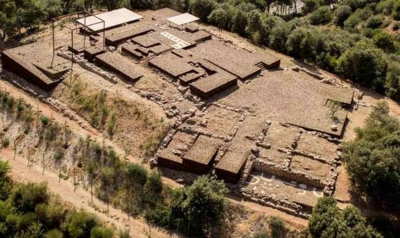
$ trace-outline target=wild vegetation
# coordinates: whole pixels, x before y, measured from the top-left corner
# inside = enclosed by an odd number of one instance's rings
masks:
[[[366,120],[364,127],[356,130],[358,137],[354,140],[345,144],[343,157],[344,156],[349,174],[351,180],[361,195],[367,196],[368,200],[376,203],[376,205],[388,211],[399,211],[400,189],[400,124],[397,118],[389,115],[389,108],[387,103],[382,101],[375,107],[373,111]]]
[[[31,183],[25,184],[14,183],[9,177],[8,174],[10,167],[7,162],[0,160],[0,236],[3,237],[65,237],[86,237],[111,238],[118,233],[111,227],[106,227],[94,216],[86,212],[68,208],[63,205],[60,199],[49,194],[45,183],[35,184]]]
[[[108,135],[111,139],[115,139],[129,154],[131,145],[138,141],[137,145],[143,157],[147,159],[153,155],[157,149],[161,140],[163,139],[168,130],[168,126],[164,125],[163,119],[157,119],[149,110],[141,108],[139,105],[117,97],[108,94],[106,90],[98,90],[89,87],[82,77],[72,74],[69,86],[59,92],[60,97],[70,105],[75,111],[89,122],[92,126]],[[135,131],[136,138],[131,136]]]
[[[40,137],[39,147],[43,147],[43,160],[41,164],[45,165],[45,153],[53,153],[50,159],[54,159],[54,164],[61,164],[64,156],[71,147],[73,155],[69,155],[73,161],[71,168],[67,169],[69,174],[73,175],[74,184],[78,180],[96,196],[108,204],[121,208],[130,216],[145,216],[151,223],[167,228],[175,229],[180,232],[197,236],[201,236],[206,232],[210,232],[211,228],[222,221],[225,209],[224,195],[227,191],[223,182],[210,177],[200,177],[194,184],[181,189],[174,189],[162,184],[161,175],[158,171],[149,171],[140,165],[129,162],[120,158],[113,148],[99,143],[88,136],[84,138],[80,137],[77,143],[71,141],[72,137],[77,135],[54,120],[42,115],[21,99],[16,100],[9,94],[0,89],[0,106],[2,110],[3,128],[10,126],[9,121],[22,123],[25,129],[22,133],[28,134],[33,133],[32,129],[34,125]],[[5,189],[0,191],[7,192],[8,183],[2,183]],[[4,192],[0,197],[7,199],[8,195]],[[0,176],[10,169],[7,167],[4,172],[0,172]],[[3,148],[5,143],[4,132],[3,133]],[[28,212],[35,212],[34,207]],[[84,173],[74,174],[80,170]],[[40,189],[45,190],[45,187],[41,185]],[[3,123],[7,117],[7,125]],[[93,228],[98,223],[93,223]],[[26,185],[30,188],[34,185]],[[81,236],[69,236],[73,237],[83,237]],[[88,233],[84,233],[86,238]]]
[[[375,230],[372,226],[368,224],[365,218],[361,216],[360,212],[355,208],[351,206],[342,210],[337,207],[337,204],[335,199],[331,197],[323,197],[325,198],[320,198],[317,204],[313,209],[312,215],[309,221],[309,232],[312,237],[330,238],[333,237],[374,237],[378,238],[383,237],[380,233]]]

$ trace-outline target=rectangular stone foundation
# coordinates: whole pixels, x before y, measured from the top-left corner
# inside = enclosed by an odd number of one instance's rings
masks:
[[[20,57],[8,51],[4,51],[2,54],[2,65],[3,69],[11,72],[23,78],[27,81],[41,88],[46,91],[50,91],[57,86],[60,80],[53,81],[49,78],[32,64],[26,61]]]

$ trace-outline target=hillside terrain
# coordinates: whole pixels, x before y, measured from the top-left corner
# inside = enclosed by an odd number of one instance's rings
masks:
[[[96,215],[101,220],[115,225],[113,232],[104,229],[105,237],[121,232],[120,236],[178,237],[182,236],[217,237],[323,237],[348,236],[362,231],[369,237],[392,237],[399,228],[397,200],[400,196],[399,161],[399,130],[400,70],[399,1],[343,1],[336,3],[309,0],[302,2],[268,1],[264,2],[196,0],[185,2],[108,1],[87,3],[87,7],[108,8],[109,12],[124,6],[136,9],[140,19],[95,32],[75,20],[83,15],[73,14],[56,19],[54,31],[49,21],[54,17],[80,10],[80,4],[73,1],[61,1],[51,5],[48,1],[20,2],[0,0],[0,34],[5,50],[2,55],[2,71],[0,85],[2,158],[10,162],[12,179],[21,182],[47,182],[50,191],[60,195],[62,200]],[[174,27],[169,20],[187,11],[200,18],[201,23]],[[99,16],[107,11],[93,11]],[[61,227],[59,232],[68,233]]]

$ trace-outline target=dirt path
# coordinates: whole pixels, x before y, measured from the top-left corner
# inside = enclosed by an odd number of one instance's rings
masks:
[[[61,180],[60,184],[58,181],[58,176],[52,172],[46,171],[42,176],[42,169],[36,165],[29,167],[28,168],[26,159],[18,156],[13,161],[13,152],[8,149],[1,152],[2,159],[9,162],[12,168],[11,172],[11,176],[15,181],[22,182],[35,182],[33,183],[47,182],[49,191],[55,194],[58,194],[63,201],[70,203],[77,208],[83,209],[95,215],[100,219],[108,223],[114,224],[118,229],[123,231],[126,229],[130,230],[131,237],[145,238],[150,237],[179,237],[175,235],[171,235],[166,232],[154,227],[150,227],[143,219],[133,218],[127,219],[127,214],[110,206],[108,215],[100,211],[107,211],[107,205],[94,197],[93,202],[97,209],[90,205],[91,197],[91,193],[81,188],[77,188],[74,192],[74,187],[70,182]]]

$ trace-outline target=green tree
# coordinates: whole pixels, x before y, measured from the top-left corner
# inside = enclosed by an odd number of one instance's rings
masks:
[[[233,19],[233,23],[232,30],[237,33],[241,36],[246,36],[246,29],[248,21],[247,15],[241,11],[237,11]]]
[[[352,207],[346,207],[343,211],[338,208],[335,198],[330,197],[319,198],[317,205],[313,209],[311,218],[309,220],[309,232],[312,237],[324,238],[345,237],[382,237],[376,230],[369,225],[356,208]]]
[[[225,10],[221,8],[216,8],[218,9],[214,9],[208,17],[208,22],[216,26],[221,29],[226,29],[227,27],[228,22],[229,18],[228,19],[228,14]]]
[[[387,60],[383,51],[374,47],[367,43],[363,42],[359,42],[356,46],[346,51],[338,60],[338,65],[336,70],[343,76],[351,79],[355,81],[371,88],[379,92],[383,92],[384,78],[386,73],[387,65]]]
[[[64,213],[65,211],[61,204],[62,203],[54,202],[49,204],[43,203],[41,203],[35,206],[35,213],[39,221],[48,229],[55,229],[60,227],[61,223],[64,218]]]
[[[126,191],[127,196],[126,197],[126,204],[129,212],[132,212],[132,203],[133,199],[137,202],[136,207],[140,208],[144,194],[143,193],[143,186],[146,184],[147,180],[147,171],[144,167],[137,164],[129,163],[126,167],[125,183],[124,184]]]
[[[359,193],[363,195],[367,195],[370,201],[379,201],[378,204],[383,208],[392,211],[397,211],[400,207],[399,201],[400,197],[400,125],[398,120],[389,114],[389,108],[387,102],[380,101],[365,121],[365,126],[356,130],[358,137],[354,140],[345,144],[344,149],[343,157],[346,161],[346,164],[350,179]]]
[[[284,221],[280,218],[275,216],[271,216],[269,220],[269,228],[271,232],[271,237],[274,238],[281,238],[285,237],[286,231],[285,225]]]
[[[96,218],[92,215],[83,211],[76,211],[74,210],[70,212],[69,213],[63,225],[62,226],[62,230],[67,233],[69,237],[74,238],[83,238],[90,237],[92,229],[98,225],[98,222]]]
[[[281,24],[277,24],[272,30],[269,36],[269,47],[281,52],[286,52],[288,47],[286,45],[287,40],[290,33],[291,32],[289,27],[284,23],[279,23]]]
[[[382,49],[387,52],[391,52],[395,50],[395,45],[393,36],[391,34],[381,31],[380,32],[374,35],[373,38],[373,42],[378,48]]]
[[[382,15],[374,15],[369,18],[368,18],[365,26],[369,28],[375,29],[381,26],[383,22],[384,19]]]
[[[332,19],[332,15],[329,6],[321,6],[316,10],[312,12],[309,16],[309,20],[311,24],[316,25],[329,23]]]
[[[343,27],[345,22],[350,15],[351,17],[352,12],[351,7],[347,5],[340,5],[334,12],[334,24],[338,26]]]
[[[388,66],[386,77],[385,86],[386,94],[390,97],[397,101],[400,101],[400,63],[393,61]]]
[[[184,189],[184,199],[181,205],[181,209],[188,221],[188,227],[192,228],[196,230],[204,230],[208,231],[212,225],[218,224],[223,216],[225,209],[224,195],[227,191],[223,182],[219,181],[212,177],[206,176],[202,176],[195,180],[193,184],[188,187]]]
[[[304,3],[304,5],[302,9],[302,12],[306,13],[310,13],[316,10],[320,6],[320,2],[316,0],[306,0],[302,2]]]
[[[213,0],[190,0],[189,5],[189,9],[194,15],[198,16],[201,20],[201,21],[206,22],[208,17],[215,8],[216,6],[216,2]]]
[[[392,17],[396,20],[400,20],[400,2],[398,1],[396,1],[396,2],[393,9]]]
[[[43,183],[37,184],[30,183],[26,184],[21,184],[16,187],[13,191],[10,197],[12,203],[19,211],[24,212],[34,212],[37,204],[43,203],[47,203],[49,199],[49,196],[47,192],[47,184]]]
[[[145,185],[146,190],[152,194],[158,194],[162,192],[163,186],[162,182],[161,173],[157,171],[152,171],[149,175],[147,179],[147,181]]]
[[[10,167],[8,163],[2,160],[0,160],[0,200],[6,200],[11,189],[11,180],[8,175],[9,171],[10,171]]]
[[[100,190],[101,198],[102,198],[106,201],[107,205],[107,209],[109,209],[109,205],[111,201],[111,195],[114,189],[115,184],[116,172],[114,168],[112,167],[106,167],[102,168],[100,175],[101,186],[99,192]]]

